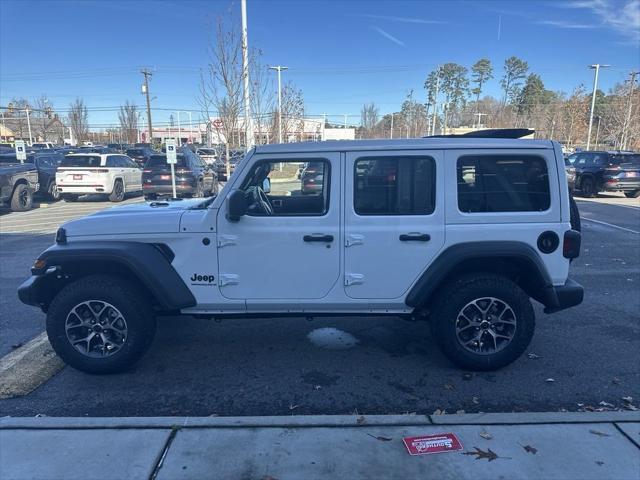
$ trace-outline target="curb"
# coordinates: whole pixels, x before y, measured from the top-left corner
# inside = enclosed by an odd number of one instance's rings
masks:
[[[619,412],[592,412],[491,413],[481,414],[439,415],[435,416],[421,415],[360,415],[333,415],[238,417],[124,417],[120,418],[106,417],[0,417],[0,430],[5,429],[125,429],[148,428],[281,428],[338,427],[407,426],[462,425],[511,425],[534,424],[562,424],[640,422],[640,412]]]

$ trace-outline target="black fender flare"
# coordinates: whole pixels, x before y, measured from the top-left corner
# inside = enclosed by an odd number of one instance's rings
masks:
[[[78,241],[52,245],[37,258],[45,263],[38,269],[32,269],[34,284],[40,283],[38,277],[43,280],[52,266],[58,275],[80,270],[85,273],[108,273],[97,267],[94,271],[91,267],[92,263],[98,266],[115,266],[140,282],[153,297],[163,310],[174,311],[193,306],[197,303],[193,294],[171,264],[173,254],[168,247],[150,243],[127,241]],[[39,295],[32,292],[26,298],[39,305],[43,303],[41,298],[46,292]],[[19,292],[22,300],[23,295]]]
[[[558,306],[558,299],[551,278],[542,260],[536,250],[527,243],[516,241],[482,241],[480,242],[468,242],[452,245],[441,252],[411,288],[405,299],[405,303],[410,307],[416,308],[423,307],[429,298],[446,280],[449,275],[464,268],[465,264],[478,260],[495,262],[500,260],[515,261],[526,269],[528,283],[536,287],[528,290],[528,294],[548,307]]]

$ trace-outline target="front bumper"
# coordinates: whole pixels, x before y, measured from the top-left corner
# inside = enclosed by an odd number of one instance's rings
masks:
[[[547,290],[544,313],[552,313],[578,305],[583,301],[584,295],[584,291],[583,287],[572,279],[568,279],[564,285],[551,287]]]
[[[48,278],[47,278],[49,274],[45,274],[41,275],[33,275],[25,280],[18,288],[18,296],[21,302],[25,304],[40,307],[44,311],[46,308],[46,298]]]

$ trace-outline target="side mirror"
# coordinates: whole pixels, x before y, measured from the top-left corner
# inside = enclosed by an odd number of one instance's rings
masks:
[[[270,180],[268,177],[263,180],[262,190],[263,190],[265,194],[269,194],[271,190],[270,186],[271,184]]]
[[[245,192],[241,190],[233,190],[229,195],[226,200],[226,207],[227,211],[226,216],[229,221],[235,222],[239,221],[242,216],[246,213],[248,205],[246,199]]]

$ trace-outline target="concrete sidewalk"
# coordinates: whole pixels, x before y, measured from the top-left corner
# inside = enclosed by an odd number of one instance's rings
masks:
[[[601,413],[544,413],[452,415],[239,417],[87,418],[0,418],[0,479],[205,479],[376,479],[399,478],[470,479],[623,479],[636,480],[640,478],[640,412],[605,412]],[[462,451],[413,456],[406,451],[402,437],[454,433],[463,445]]]

